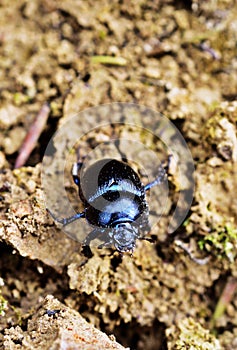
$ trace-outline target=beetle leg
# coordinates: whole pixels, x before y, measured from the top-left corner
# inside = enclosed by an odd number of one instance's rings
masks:
[[[79,175],[78,175],[83,165],[84,159],[87,157],[85,156],[81,156],[80,153],[80,149],[79,147],[77,151],[78,153],[78,158],[77,156],[78,162],[74,163],[72,169],[72,176],[75,184],[79,187],[80,185],[80,180]]]
[[[97,238],[104,234],[106,232],[100,232],[102,231],[97,228],[95,228],[95,229],[91,231],[85,239],[82,244],[82,252],[87,258],[91,258],[93,255],[91,249],[90,250],[90,245],[91,241],[92,241]],[[109,241],[110,242],[105,242],[101,244],[96,248],[101,249],[105,247],[111,247],[111,242]]]
[[[112,243],[111,237],[108,242],[108,237],[107,230],[105,229],[100,229],[96,228],[90,232],[83,242],[83,246],[84,246],[88,245],[89,247],[91,241],[97,238],[98,238],[103,241],[105,241],[96,248],[100,249],[104,247],[111,247]]]
[[[55,216],[48,208],[47,210],[52,217],[55,221],[60,223],[64,225],[62,226],[65,226],[81,218],[84,218],[85,217],[85,213],[84,212],[78,213],[77,213],[74,215],[70,217],[66,218],[64,218],[60,219]]]
[[[154,243],[158,240],[156,238],[146,237],[141,237],[137,238],[140,240],[145,240],[151,243]]]
[[[97,228],[96,228],[92,230],[84,240],[82,244],[84,245],[82,246],[89,246],[91,241],[97,238],[101,233],[101,231]]]
[[[89,246],[90,245],[84,245],[86,246],[82,246],[82,250],[81,251],[84,256],[89,259],[92,258],[93,254]],[[79,266],[83,266],[86,262],[85,260],[82,265]]]
[[[110,242],[105,242],[101,244],[96,248],[100,249],[108,247],[110,248],[112,243]]]
[[[77,186],[80,186],[80,177],[79,179],[78,173],[81,168],[83,164],[84,163],[80,162],[78,163],[74,163],[72,169],[72,175],[74,182]]]
[[[164,181],[166,174],[166,172],[163,166],[161,165],[158,172],[159,174],[156,179],[144,186],[145,191],[146,191],[157,185],[159,185]]]
[[[164,163],[162,162],[158,170],[158,175],[156,179],[144,186],[145,191],[146,191],[153,187],[157,185],[160,185],[165,179],[167,175],[167,171],[168,172],[171,159],[172,156],[170,154],[168,157],[168,162],[167,166],[164,166]]]

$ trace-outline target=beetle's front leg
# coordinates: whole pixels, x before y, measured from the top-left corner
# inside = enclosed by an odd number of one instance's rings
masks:
[[[147,241],[151,243],[156,243],[157,242],[157,238],[156,237],[152,238],[153,237],[148,237],[144,236],[146,237],[141,237],[137,238],[140,240],[144,240]]]
[[[104,242],[97,247],[98,249],[107,248],[105,247],[110,248],[111,248],[112,242],[113,241],[107,241],[109,242]]]
[[[105,243],[103,243],[98,247],[102,247],[102,245],[108,244],[112,241],[111,240],[110,238],[108,243],[108,236],[107,229],[103,228],[97,228],[97,227],[93,229],[84,240],[83,242],[83,246],[90,245],[91,241],[92,241],[97,238],[103,241],[105,241]]]
[[[84,240],[82,244],[84,245],[82,246],[89,246],[91,241],[95,239],[99,236],[100,232],[98,228],[96,228],[92,230],[87,236]]]
[[[92,230],[84,240],[82,243],[82,252],[85,257],[90,258],[93,256],[92,252],[90,248],[90,244],[92,240],[96,239],[100,233],[101,232],[97,229],[99,228],[96,228]]]
[[[105,247],[111,247],[112,243],[112,241],[110,237],[108,242],[108,233],[106,229],[98,228],[96,228],[92,230],[85,239],[82,244],[83,246],[83,252],[85,256],[90,257],[92,256],[92,253],[90,248],[90,244],[94,239],[99,238],[100,240],[104,240],[105,241],[96,248],[101,249]]]

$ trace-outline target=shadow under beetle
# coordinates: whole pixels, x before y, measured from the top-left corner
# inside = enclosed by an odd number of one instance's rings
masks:
[[[84,162],[75,163],[72,170],[72,174],[74,182],[79,188],[79,196],[84,206],[84,210],[68,218],[57,219],[50,211],[50,213],[54,219],[65,226],[81,218],[85,218],[94,228],[88,235],[83,242],[83,246],[89,250],[88,255],[92,255],[89,246],[91,241],[98,238],[104,242],[98,248],[114,246],[116,250],[122,254],[126,252],[133,253],[136,244],[136,240],[140,239],[152,241],[151,239],[144,237],[145,233],[151,230],[148,221],[149,211],[148,204],[146,200],[146,191],[157,185],[161,184],[166,179],[166,170],[161,164],[158,170],[158,176],[151,182],[144,186],[136,172],[125,162],[110,158],[97,161],[89,167],[81,174],[81,169]]]

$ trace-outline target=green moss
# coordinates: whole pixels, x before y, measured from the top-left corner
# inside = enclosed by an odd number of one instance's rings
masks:
[[[8,308],[8,303],[6,299],[0,294],[0,316],[4,316],[5,314],[5,312]]]
[[[107,34],[105,30],[100,30],[99,33],[99,38],[103,40],[107,37]]]
[[[168,334],[168,350],[178,350],[186,349],[197,350],[220,350],[221,348],[219,341],[207,330],[202,327],[199,323],[195,321],[191,318],[187,318],[180,321],[178,325],[178,330],[171,329],[167,331],[171,334]]]
[[[185,227],[187,227],[188,226],[190,222],[190,218],[188,218],[183,222],[182,226]]]
[[[29,96],[23,94],[19,92],[16,92],[13,96],[13,98],[15,105],[20,106],[25,103],[29,102],[30,100]]]
[[[228,258],[232,263],[236,255],[237,243],[237,229],[235,228],[230,224],[226,224],[225,226],[218,229],[205,236],[203,239],[198,242],[200,249],[210,251],[214,254],[219,258]]]

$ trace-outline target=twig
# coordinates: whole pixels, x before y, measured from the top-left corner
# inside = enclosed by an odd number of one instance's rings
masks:
[[[102,55],[97,55],[99,56],[92,56],[91,60],[93,64],[94,63],[99,63],[111,65],[124,66],[126,66],[127,62],[127,60],[126,59],[122,57],[118,57]]]
[[[227,306],[231,301],[237,288],[237,279],[233,277],[229,277],[223,290],[217,304],[211,320],[211,328],[214,328],[215,325],[217,320],[223,315],[225,311]]]
[[[49,115],[50,109],[49,104],[45,103],[40,110],[29,130],[20,149],[18,156],[16,160],[14,168],[18,168],[23,166],[26,162],[30,155],[32,151],[35,147],[38,139],[40,136],[46,124]]]
[[[199,258],[195,257],[193,253],[190,249],[185,243],[178,239],[175,239],[174,243],[179,247],[180,247],[189,255],[190,259],[194,261],[195,262],[200,265],[204,265],[208,263],[210,259],[210,256],[208,256],[204,258]]]
[[[204,41],[202,42],[198,45],[198,48],[205,52],[208,52],[211,56],[213,59],[218,60],[220,59],[220,55],[212,48],[207,44],[208,43]]]

